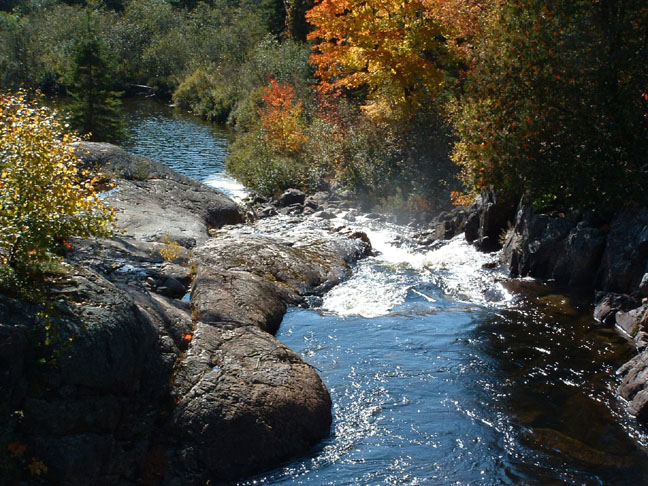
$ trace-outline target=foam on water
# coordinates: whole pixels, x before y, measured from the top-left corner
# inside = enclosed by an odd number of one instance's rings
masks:
[[[386,315],[405,300],[409,292],[414,292],[429,301],[435,299],[416,287],[426,282],[433,282],[442,291],[459,301],[483,305],[501,304],[510,301],[511,295],[495,280],[496,271],[483,267],[496,265],[497,255],[480,253],[460,235],[438,248],[430,250],[420,250],[402,241],[403,227],[359,218],[357,229],[366,232],[377,255],[359,263],[352,277],[330,291],[324,298],[322,307],[324,311],[343,316],[357,315],[370,318]]]
[[[224,173],[214,173],[205,178],[202,182],[211,187],[218,189],[231,198],[240,203],[244,199],[249,196],[249,191],[239,181]]]

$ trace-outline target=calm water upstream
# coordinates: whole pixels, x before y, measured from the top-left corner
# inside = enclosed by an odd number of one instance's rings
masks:
[[[631,347],[613,331],[595,328],[589,307],[559,294],[547,286],[527,281],[507,282],[497,269],[487,270],[496,257],[478,253],[459,238],[436,250],[416,251],[394,243],[405,229],[361,219],[348,223],[340,213],[340,221],[367,231],[379,254],[358,264],[352,278],[329,292],[316,310],[292,309],[286,316],[277,337],[318,369],[335,403],[332,435],[309,454],[259,476],[242,482],[238,485],[615,485],[648,484],[647,432],[624,414],[612,391],[617,385],[613,371],[633,354]],[[179,171],[237,195],[244,193],[239,185],[222,173],[227,133],[151,101],[139,101],[128,105],[130,139],[126,149],[161,160]]]

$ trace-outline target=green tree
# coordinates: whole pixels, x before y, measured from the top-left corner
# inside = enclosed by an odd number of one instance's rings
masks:
[[[453,114],[458,137],[453,156],[462,168],[464,181],[471,190],[496,189],[503,196],[516,197],[527,192],[541,205],[587,206],[592,204],[619,205],[646,202],[644,165],[648,162],[648,120],[642,95],[648,85],[647,57],[648,53],[648,6],[643,0],[577,0],[566,2],[559,0],[510,0],[498,4],[484,23],[485,27],[473,58],[473,67],[465,87],[465,93]]]
[[[71,71],[68,76],[70,85],[68,90],[74,101],[67,106],[71,113],[70,122],[73,128],[83,135],[90,135],[90,140],[117,142],[125,137],[125,133],[122,116],[120,111],[121,103],[120,99],[121,93],[115,91],[114,73],[117,67],[110,57],[103,41],[98,35],[92,24],[92,13],[88,11],[87,28],[82,37],[74,47],[74,51]]]

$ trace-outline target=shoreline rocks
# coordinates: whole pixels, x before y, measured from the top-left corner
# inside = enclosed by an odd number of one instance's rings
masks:
[[[243,221],[238,207],[225,196],[148,159],[134,156],[112,145],[83,143],[78,148],[86,164],[111,171],[117,188],[106,196],[107,203],[119,206],[117,225],[123,233],[110,240],[75,240],[66,260],[67,274],[53,279],[48,292],[50,305],[30,305],[0,294],[0,383],[6,392],[0,399],[1,419],[8,440],[24,447],[48,469],[42,478],[53,483],[131,485],[137,483],[172,485],[216,483],[251,475],[307,450],[330,433],[331,403],[328,391],[314,369],[273,337],[289,305],[306,304],[308,296],[319,295],[349,275],[351,263],[369,253],[371,246],[365,234],[316,228],[273,236],[255,234],[241,225],[218,231],[221,226]],[[25,465],[15,456],[6,481],[19,482],[29,476]],[[291,206],[308,207],[305,200]]]

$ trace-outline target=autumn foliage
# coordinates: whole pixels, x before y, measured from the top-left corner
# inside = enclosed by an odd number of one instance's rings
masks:
[[[36,267],[51,258],[66,239],[75,236],[109,235],[111,231],[112,210],[104,206],[96,189],[97,178],[81,168],[73,144],[79,139],[68,133],[54,111],[28,102],[23,94],[0,96],[0,229],[0,262],[5,270],[17,272]]]
[[[648,84],[648,72],[645,67],[648,36],[648,8],[644,2],[631,0],[614,2],[511,0],[501,3],[483,23],[483,32],[475,48],[474,61],[463,95],[454,105],[453,123],[458,135],[453,157],[461,168],[466,187],[475,190],[494,189],[512,199],[526,192],[541,206],[569,205],[582,207],[594,204],[617,206],[645,202],[645,165],[648,146],[648,124],[641,98],[642,88]]]
[[[321,0],[307,14],[307,18],[316,28],[308,37],[316,43],[310,62],[317,67],[316,74],[320,79],[319,89],[323,92],[349,90],[365,87],[369,89],[370,99],[367,106],[369,110],[404,108],[411,109],[419,104],[424,96],[435,96],[443,85],[444,74],[441,67],[446,60],[447,54],[442,38],[443,30],[431,15],[423,0]]]
[[[270,78],[268,87],[264,88],[262,98],[265,106],[259,108],[260,122],[266,139],[270,149],[278,153],[286,155],[295,154],[300,150],[306,139],[302,129],[300,120],[303,112],[303,101],[295,101],[294,88],[286,83],[280,84],[277,80]]]

